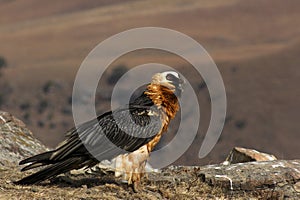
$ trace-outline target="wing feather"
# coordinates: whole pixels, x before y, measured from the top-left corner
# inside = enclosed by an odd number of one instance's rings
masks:
[[[154,107],[144,106],[138,106],[132,105],[127,108],[122,108],[112,112],[108,112],[100,116],[96,119],[87,122],[81,125],[77,128],[72,129],[67,135],[68,135],[67,141],[61,144],[51,156],[51,160],[63,160],[69,156],[84,153],[88,154],[87,149],[94,155],[102,155],[96,159],[110,159],[106,157],[117,156],[114,154],[119,154],[128,151],[132,152],[148,142],[155,137],[155,135],[161,130],[161,120],[160,116],[150,116],[148,112],[155,112],[159,113],[160,111]],[[106,154],[108,150],[113,152],[113,155]]]

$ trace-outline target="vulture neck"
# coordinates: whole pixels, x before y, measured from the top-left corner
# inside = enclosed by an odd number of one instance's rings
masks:
[[[172,90],[167,87],[158,84],[150,83],[152,84],[148,85],[147,90],[145,93],[153,102],[156,106],[162,109],[167,115],[170,119],[173,119],[179,109],[179,105],[178,100],[176,96]]]

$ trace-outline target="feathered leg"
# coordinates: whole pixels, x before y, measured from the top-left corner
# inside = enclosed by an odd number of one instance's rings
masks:
[[[149,157],[149,153],[146,145],[144,145],[137,150],[131,153],[127,154],[119,155],[119,156],[115,158],[115,176],[118,177],[122,176],[122,180],[127,182],[129,185],[133,184],[134,190],[138,191],[140,187],[140,181],[143,176],[145,173],[145,168],[146,162]]]

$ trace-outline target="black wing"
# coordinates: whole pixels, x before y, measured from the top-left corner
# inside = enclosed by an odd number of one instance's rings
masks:
[[[115,111],[106,113],[100,116],[96,119],[90,121],[69,132],[68,138],[56,151],[52,156],[52,160],[61,160],[68,156],[78,152],[80,154],[84,152],[88,149],[91,154],[99,160],[110,159],[118,155],[127,151],[132,152],[148,142],[155,137],[155,136],[160,130],[162,125],[160,111],[154,107],[131,105],[127,108],[122,108]]]
[[[121,108],[115,111],[106,113],[93,120],[87,122],[76,128],[71,129],[67,134],[66,140],[59,145],[55,150],[43,153],[21,161],[20,164],[31,163],[29,166],[23,168],[22,171],[45,165],[50,165],[42,170],[17,182],[19,184],[33,184],[65,172],[85,166],[91,166],[102,160],[111,159],[118,155],[129,151],[131,152],[146,144],[155,137],[157,133],[161,130],[162,126],[160,111],[154,106],[142,105],[134,105],[130,104],[128,108]]]

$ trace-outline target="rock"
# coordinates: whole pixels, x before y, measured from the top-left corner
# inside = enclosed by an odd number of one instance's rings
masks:
[[[268,191],[269,193],[273,192],[276,197],[276,199],[282,196],[288,197],[292,199],[299,199],[300,197],[299,189],[300,173],[300,160],[293,160],[289,161],[281,160],[276,160],[272,161],[256,162],[251,162],[228,165],[212,165],[201,167],[200,176],[203,177],[203,181],[211,185],[215,186],[219,186],[223,188],[234,191]]]
[[[277,158],[273,155],[268,154],[260,152],[256,150],[243,148],[239,147],[235,147],[230,153],[223,164],[227,165],[230,164],[241,163],[255,161],[270,161],[277,160]]]
[[[24,123],[10,114],[6,112],[0,111],[0,166],[16,166],[20,160],[25,158],[36,154],[48,150],[41,142],[35,139],[31,131],[27,129]]]
[[[300,181],[298,182],[294,185],[295,192],[296,190],[299,194],[300,192]]]

